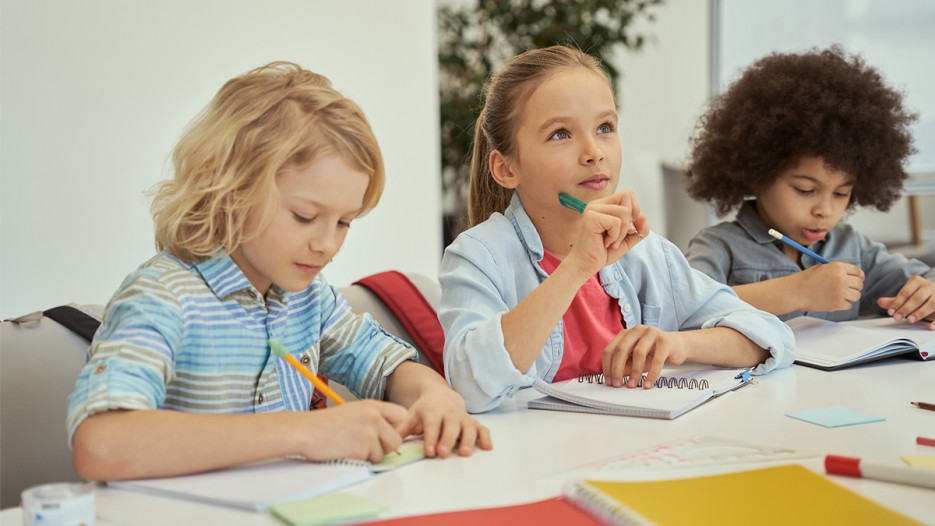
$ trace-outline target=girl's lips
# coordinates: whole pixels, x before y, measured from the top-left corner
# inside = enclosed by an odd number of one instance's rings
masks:
[[[825,230],[817,230],[805,229],[803,232],[805,236],[809,241],[814,242],[821,241],[826,237],[827,231]]]
[[[593,178],[578,184],[582,186],[592,190],[603,190],[608,184],[610,178],[601,177],[599,178]]]

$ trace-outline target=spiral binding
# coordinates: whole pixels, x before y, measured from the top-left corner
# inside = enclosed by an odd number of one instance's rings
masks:
[[[655,387],[660,388],[664,387],[669,388],[685,389],[706,390],[711,387],[707,379],[701,379],[678,377],[672,377],[660,376],[654,383]],[[583,373],[578,376],[578,383],[604,384],[604,375],[601,373]],[[641,376],[636,386],[642,388],[645,376]],[[624,376],[622,381],[626,384],[629,380],[630,376]]]

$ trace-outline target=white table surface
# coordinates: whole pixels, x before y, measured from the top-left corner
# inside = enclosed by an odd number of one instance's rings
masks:
[[[911,401],[935,401],[935,363],[893,359],[830,373],[797,365],[756,379],[754,384],[726,395],[670,421],[652,419],[531,410],[525,408],[526,401],[540,395],[527,389],[494,411],[478,416],[492,431],[494,451],[476,453],[471,457],[421,461],[377,476],[344,490],[389,505],[384,518],[460,509],[517,504],[558,495],[562,481],[582,465],[667,442],[699,435],[715,436],[824,454],[853,456],[882,463],[902,465],[901,455],[935,455],[935,448],[915,444],[916,436],[935,437],[935,413],[910,406]],[[102,487],[96,491],[96,507],[99,525],[157,525],[210,524],[243,525],[280,524],[270,515]],[[935,524],[935,490],[877,481],[833,476],[835,482],[925,523]],[[887,419],[883,422],[829,429],[785,416],[788,412],[829,406],[842,406]],[[796,505],[776,495],[765,495],[763,504],[750,503],[749,514],[781,505]],[[692,475],[767,466],[771,464],[759,463],[691,470]],[[0,512],[0,525],[20,524],[19,508]],[[799,461],[818,473],[824,473],[820,457]],[[686,471],[667,470],[664,475],[673,478]]]

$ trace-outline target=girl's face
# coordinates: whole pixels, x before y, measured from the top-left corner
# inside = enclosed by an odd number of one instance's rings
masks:
[[[341,247],[351,223],[359,214],[370,178],[368,174],[353,168],[336,152],[321,157],[308,165],[283,169],[276,177],[279,204],[262,205],[253,211],[251,222],[269,211],[270,223],[255,236],[235,250],[231,257],[258,291],[265,294],[273,283],[287,291],[301,291],[308,287],[313,279],[331,260]],[[266,210],[265,206],[273,206],[273,210]]]
[[[828,231],[836,226],[843,216],[849,203],[854,182],[845,172],[829,170],[822,157],[803,157],[794,165],[784,172],[763,192],[757,196],[757,207],[758,213],[768,227],[775,229],[799,243],[807,246],[824,239]],[[799,255],[794,249],[788,247],[787,254]]]
[[[586,202],[611,194],[616,190],[621,163],[621,148],[617,133],[617,114],[613,93],[606,79],[583,66],[556,72],[535,89],[522,110],[516,133],[516,148],[513,155],[502,157],[510,176],[503,185],[517,190],[527,212],[534,221],[544,217],[555,218],[565,222],[578,213],[561,207],[558,196],[562,191]]]

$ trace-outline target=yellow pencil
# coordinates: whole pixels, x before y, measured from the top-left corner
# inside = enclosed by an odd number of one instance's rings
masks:
[[[279,356],[284,359],[295,369],[305,377],[329,399],[339,406],[346,402],[325,383],[300,363],[295,357],[291,355],[283,345],[269,338],[268,342],[272,351]]]

